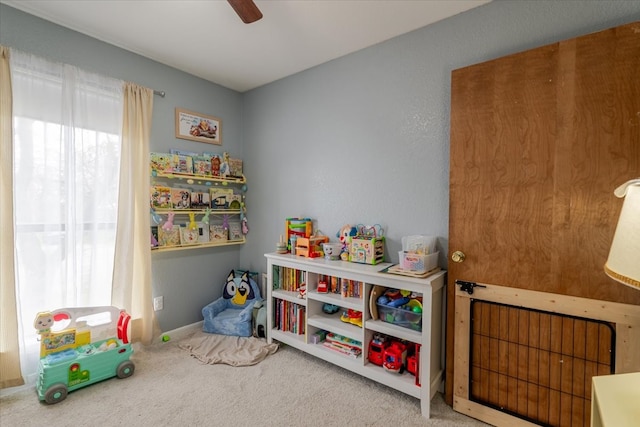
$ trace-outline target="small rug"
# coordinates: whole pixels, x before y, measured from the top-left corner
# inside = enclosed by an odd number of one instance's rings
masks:
[[[264,360],[267,356],[276,352],[278,348],[278,344],[274,343],[268,344],[265,339],[253,337],[241,337],[212,334],[206,333],[202,331],[198,331],[189,337],[184,339],[177,344],[179,348],[189,351],[191,355],[206,364],[227,364],[233,366],[247,366],[254,365]]]

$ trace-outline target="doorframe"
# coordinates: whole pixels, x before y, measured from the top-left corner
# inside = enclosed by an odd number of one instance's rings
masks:
[[[471,324],[471,300],[485,301],[567,315],[614,323],[616,334],[616,348],[615,373],[627,373],[640,371],[640,306],[529,290],[488,284],[477,283],[485,287],[475,287],[472,294],[455,287],[455,335],[453,397],[453,410],[496,426],[533,426],[537,425],[527,421],[469,400],[469,367]],[[614,282],[611,286],[618,286]]]

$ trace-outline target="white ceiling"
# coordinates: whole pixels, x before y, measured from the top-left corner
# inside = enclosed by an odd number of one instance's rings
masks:
[[[7,5],[61,25],[226,87],[243,92],[416,29],[489,2],[489,0],[311,0],[254,0],[265,17],[253,24],[244,24],[225,0],[0,0]]]

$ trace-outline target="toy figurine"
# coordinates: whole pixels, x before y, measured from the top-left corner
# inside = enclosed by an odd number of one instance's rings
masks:
[[[299,288],[298,291],[299,291],[298,298],[302,299],[306,299],[306,292],[307,292],[305,283],[302,283]]]
[[[173,222],[175,214],[176,213],[171,212],[167,214],[168,217],[166,222],[162,225],[162,229],[166,231],[171,231],[173,228]]]
[[[342,260],[348,260],[348,248],[349,238],[357,234],[357,228],[348,224],[342,226],[336,236],[342,244],[342,251],[340,256]]]
[[[211,211],[210,207],[205,210],[205,213],[201,221],[202,223],[209,224],[210,220],[209,218]]]
[[[198,228],[197,224],[195,220],[195,213],[192,212],[188,214],[190,220],[188,228],[191,230],[197,230]]]
[[[37,331],[38,334],[44,334],[49,332],[51,327],[54,322],[53,316],[51,312],[40,312],[36,314],[36,318],[34,321],[34,327]]]

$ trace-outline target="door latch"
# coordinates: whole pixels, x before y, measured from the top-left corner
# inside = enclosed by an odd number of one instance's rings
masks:
[[[475,287],[483,288],[487,288],[486,287],[485,285],[480,285],[474,282],[463,281],[461,280],[457,280],[455,281],[456,285],[460,286],[461,290],[468,293],[470,295],[472,295]]]

